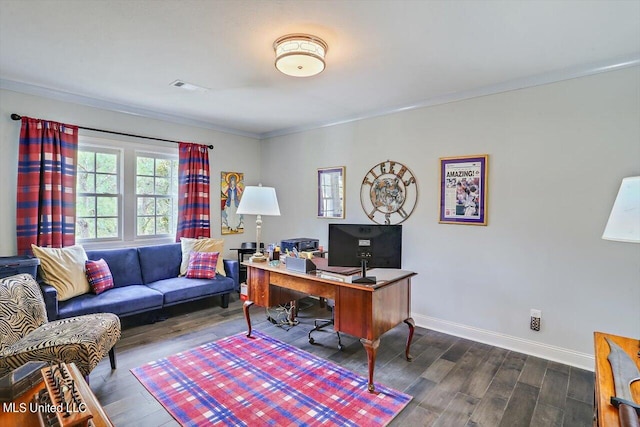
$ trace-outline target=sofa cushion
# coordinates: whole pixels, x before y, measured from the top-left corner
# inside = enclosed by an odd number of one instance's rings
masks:
[[[224,245],[224,239],[218,239],[208,238],[198,239],[181,237],[182,259],[180,266],[180,275],[184,276],[188,268],[189,259],[191,251],[202,252],[217,252],[221,254],[223,253]],[[216,268],[216,272],[222,276],[226,276],[223,261],[223,257],[219,257]]]
[[[218,252],[191,252],[186,277],[189,278],[214,279],[216,275],[216,267],[219,254]]]
[[[152,246],[139,247],[138,251],[142,275],[145,285],[159,280],[178,277],[180,264],[182,258],[181,245],[177,243]]]
[[[137,248],[125,248],[123,249],[95,250],[87,251],[87,255],[89,259],[94,260],[104,259],[109,266],[112,275],[115,288],[131,285],[136,285],[143,284],[142,275],[139,262]]]
[[[49,248],[39,247],[32,244],[32,250],[34,254],[40,261],[41,272],[44,280],[58,290],[58,298],[61,302],[75,296],[89,293],[90,287],[85,274],[85,262],[87,256],[82,246],[76,245],[63,248]]]
[[[164,304],[169,305],[209,295],[213,295],[232,291],[234,288],[234,281],[230,278],[218,275],[215,279],[190,279],[183,277],[179,277],[157,281],[148,285],[152,289],[156,290],[164,294]]]
[[[95,294],[99,294],[109,289],[113,288],[113,278],[108,265],[104,259],[101,259],[96,261],[92,260],[87,260],[85,263],[86,271],[86,275],[90,285],[91,291]]]
[[[76,297],[68,301],[59,303],[58,318],[64,318],[92,313],[108,312],[123,316],[149,310],[158,309],[162,307],[163,299],[163,295],[157,291],[150,288],[144,285],[130,285],[111,289],[99,295],[91,294],[87,294]]]

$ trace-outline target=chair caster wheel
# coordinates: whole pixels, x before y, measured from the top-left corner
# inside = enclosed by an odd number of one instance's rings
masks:
[[[316,343],[315,342],[315,341],[314,339],[310,337],[309,339],[309,343],[312,344]]]

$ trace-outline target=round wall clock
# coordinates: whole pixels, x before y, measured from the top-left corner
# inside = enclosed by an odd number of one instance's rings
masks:
[[[369,218],[376,223],[388,225],[401,223],[409,217],[415,208],[417,197],[417,185],[415,177],[409,168],[398,162],[387,160],[371,168],[364,177],[361,188],[361,202],[363,209]]]

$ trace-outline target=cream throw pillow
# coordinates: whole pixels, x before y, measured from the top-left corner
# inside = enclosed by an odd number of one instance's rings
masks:
[[[223,260],[224,239],[218,239],[208,238],[200,239],[181,237],[182,259],[180,270],[180,276],[184,276],[187,271],[189,263],[189,259],[191,252],[216,252],[220,253],[216,267],[216,272],[222,276],[226,276]]]
[[[45,281],[56,289],[58,293],[58,301],[64,301],[76,296],[90,292],[90,287],[85,272],[85,263],[87,256],[82,246],[78,245],[62,248],[51,248],[39,247],[32,244],[32,250],[35,256],[40,260],[40,264],[42,275]]]

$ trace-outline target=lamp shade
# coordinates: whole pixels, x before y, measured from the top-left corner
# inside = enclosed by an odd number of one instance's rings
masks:
[[[287,75],[297,77],[309,77],[318,74],[324,70],[325,66],[325,56],[327,49],[327,44],[319,38],[308,34],[291,34],[278,38],[274,43],[274,48],[276,56],[275,65],[278,70]]]
[[[271,187],[253,186],[247,186],[244,190],[237,210],[237,214],[262,215],[280,216],[280,212],[276,194],[275,188]]]
[[[620,187],[604,232],[602,239],[617,241],[640,243],[640,176],[624,178]]]

